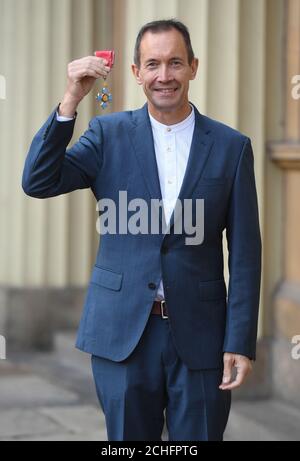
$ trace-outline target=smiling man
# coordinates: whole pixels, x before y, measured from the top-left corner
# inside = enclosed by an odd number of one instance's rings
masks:
[[[61,102],[34,138],[26,160],[23,176],[23,190],[32,197],[46,198],[90,187],[97,201],[104,198],[113,202],[118,215],[121,205],[118,201],[119,191],[126,190],[129,198],[143,200],[150,210],[152,199],[163,202],[163,215],[154,216],[168,223],[169,232],[147,233],[106,233],[102,235],[86,298],[76,346],[91,355],[93,372],[98,398],[105,416],[109,440],[160,440],[165,418],[170,440],[222,440],[230,409],[231,391],[243,384],[255,358],[261,263],[261,244],[251,142],[248,137],[201,114],[189,101],[189,83],[196,78],[198,62],[194,55],[188,30],[184,24],[175,20],[163,20],[146,24],[137,36],[132,70],[138,84],[143,86],[147,101],[142,109],[93,118],[88,129],[73,147],[66,149],[72,136],[78,104],[91,90],[97,78],[106,76],[110,70],[106,61],[95,56],[84,57],[69,64],[66,92]],[[188,245],[185,231],[175,233],[177,201],[204,201],[204,237],[199,245]],[[229,252],[229,285],[228,296],[224,278],[222,235],[225,229]],[[197,222],[195,208],[189,210],[193,222]]]

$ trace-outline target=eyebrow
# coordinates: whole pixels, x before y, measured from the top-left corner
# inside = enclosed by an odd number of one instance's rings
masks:
[[[146,60],[145,64],[152,62],[158,62],[159,60],[155,58],[148,58],[150,59]],[[183,58],[179,57],[173,57],[168,61],[173,61],[177,60],[182,62],[184,61]]]

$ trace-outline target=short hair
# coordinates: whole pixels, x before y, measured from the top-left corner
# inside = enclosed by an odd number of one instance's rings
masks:
[[[165,20],[159,20],[150,22],[144,25],[140,30],[137,36],[134,51],[134,64],[138,67],[140,67],[140,47],[143,36],[149,31],[153,33],[165,32],[173,29],[177,30],[182,36],[184,39],[187,51],[189,64],[191,64],[194,58],[194,53],[191,42],[190,35],[188,28],[183,23],[176,19],[167,19]]]

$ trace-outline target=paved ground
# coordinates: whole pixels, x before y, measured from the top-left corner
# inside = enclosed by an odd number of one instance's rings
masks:
[[[106,440],[104,418],[99,408],[91,375],[89,356],[74,349],[74,335],[65,333],[57,335],[56,342],[56,350],[52,353],[35,353],[11,356],[10,360],[0,361],[0,441],[11,440],[50,440],[77,440]],[[229,423],[226,432],[225,440],[236,441],[240,440],[251,441],[300,440],[300,411],[284,404],[271,401],[239,402],[234,402]],[[164,437],[167,441],[167,433]]]

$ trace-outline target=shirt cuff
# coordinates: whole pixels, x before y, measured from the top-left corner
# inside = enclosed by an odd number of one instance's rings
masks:
[[[77,115],[77,112],[74,113],[76,114],[72,117],[59,115],[59,112],[60,102],[57,107],[56,114],[56,120],[59,122],[68,122],[73,120],[76,119]]]
[[[68,117],[59,115],[57,111],[56,112],[56,117],[57,121],[61,122],[65,122],[74,120],[75,116],[73,117]]]

